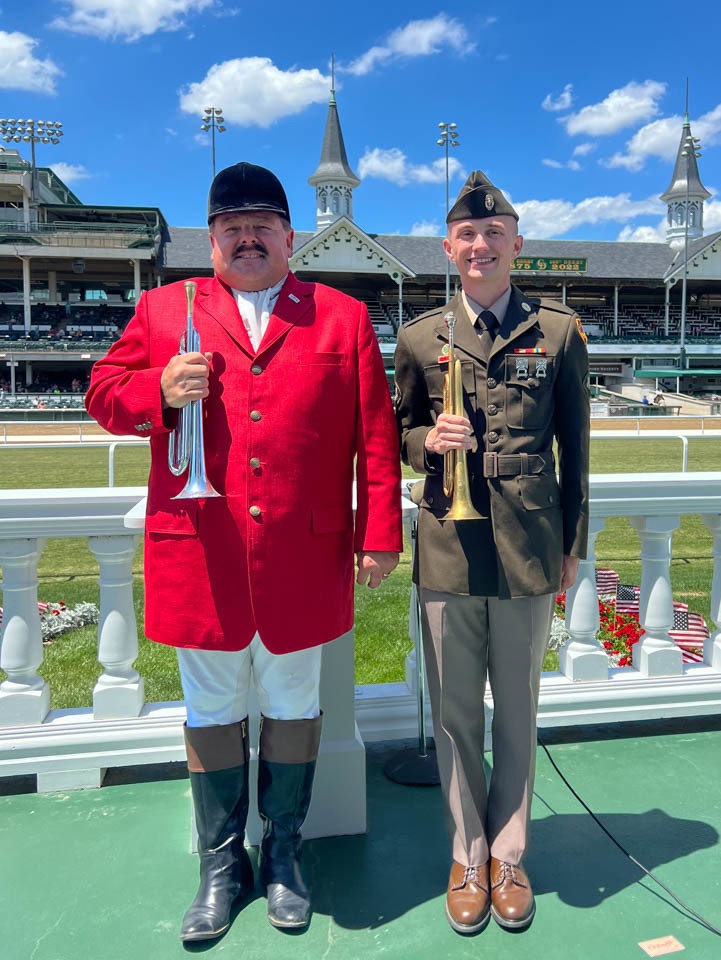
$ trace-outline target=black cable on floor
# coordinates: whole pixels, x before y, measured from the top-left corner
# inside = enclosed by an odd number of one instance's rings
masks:
[[[631,854],[613,835],[593,812],[572,786],[564,775],[551,755],[546,745],[539,737],[538,744],[542,747],[552,766],[562,781],[567,787],[571,793],[592,818],[599,827],[624,855],[638,868],[665,891],[680,907],[707,929],[716,935],[721,936],[721,930],[686,904],[657,877],[635,858]]]

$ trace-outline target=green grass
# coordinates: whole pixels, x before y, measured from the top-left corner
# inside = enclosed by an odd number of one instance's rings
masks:
[[[379,590],[356,589],[356,682],[375,683],[403,680],[405,659],[412,645],[408,635],[410,556],[406,550],[397,569]],[[0,489],[75,486],[82,477],[83,486],[105,486],[108,478],[107,450],[78,446],[69,450],[0,450]],[[93,688],[101,670],[97,660],[97,627],[90,626],[67,633],[45,648],[45,659],[40,671],[50,684],[52,709],[91,705]],[[49,539],[39,561],[39,600],[63,601],[70,605],[99,599],[98,566],[85,538]],[[674,537],[671,573],[674,596],[710,621],[710,589],[713,571],[712,537],[698,516],[684,516]],[[681,469],[681,443],[676,440],[592,440],[591,463],[592,473],[656,472]],[[140,636],[137,669],[144,678],[147,701],[178,700],[182,698],[174,650],[148,641],[142,636],[143,608],[142,550],[138,548],[133,565],[135,607]],[[610,518],[596,541],[597,565],[615,568],[623,582],[640,584],[639,538],[626,518]],[[147,479],[148,453],[146,446],[116,449],[116,485],[143,485]],[[701,439],[689,441],[689,470],[721,470],[721,444]],[[548,654],[545,669],[557,669],[557,654]]]

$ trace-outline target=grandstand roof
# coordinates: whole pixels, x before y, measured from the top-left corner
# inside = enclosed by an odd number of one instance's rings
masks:
[[[707,253],[710,249],[713,254],[717,255],[719,252],[718,246],[721,239],[721,231],[698,238],[688,244],[688,262],[693,264],[694,258],[701,257],[707,260]],[[676,252],[664,278],[669,279],[675,274],[679,274],[683,268],[684,255],[683,248]]]
[[[647,280],[662,281],[669,269],[676,254],[665,242],[653,243],[552,240],[535,240],[524,241],[523,257],[546,257],[587,260],[586,271],[580,275],[588,279]],[[440,236],[408,236],[397,234],[378,235],[370,232],[369,237],[382,245],[395,257],[406,265],[418,276],[438,276],[445,272],[446,259]],[[210,270],[208,233],[206,228],[171,227],[169,241],[163,248],[159,265],[164,269],[205,272]],[[296,251],[312,239],[314,233],[297,231],[295,235],[294,247]],[[569,275],[578,280],[579,274],[574,273]],[[451,272],[456,273],[454,264]]]

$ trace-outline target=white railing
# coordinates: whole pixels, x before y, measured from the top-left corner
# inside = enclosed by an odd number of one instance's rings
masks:
[[[108,454],[108,487],[115,488],[115,456],[117,448],[136,447],[143,446],[148,447],[148,439],[108,440],[102,437],[91,437],[83,442],[82,434],[78,441],[56,442],[51,440],[38,442],[9,442],[3,446],[8,449],[24,450],[31,449],[72,449],[78,451],[81,442],[84,454],[86,447],[107,448]]]
[[[98,785],[106,767],[183,759],[183,703],[145,703],[143,679],[133,667],[138,652],[138,632],[132,600],[132,562],[140,537],[126,525],[125,516],[145,494],[145,488],[7,491],[0,494],[0,568],[3,574],[3,606],[0,665],[8,677],[0,686],[0,776],[36,773],[39,790]],[[560,672],[543,676],[539,723],[548,726],[718,713],[721,708],[721,494],[720,473],[670,473],[666,474],[598,475],[591,478],[592,505],[589,558],[580,565],[578,582],[568,596],[566,616],[570,639],[561,651]],[[40,675],[43,653],[37,604],[37,563],[47,537],[73,537],[86,536],[99,565],[100,603],[97,655],[101,670],[89,709],[49,710],[49,685]],[[327,774],[360,785],[363,741],[417,736],[418,707],[410,655],[406,682],[354,688],[352,635],[325,647],[322,695],[326,717],[324,743],[339,763],[350,762],[349,769],[327,766]],[[597,641],[598,615],[594,558],[595,540],[610,516],[628,516],[641,540],[640,621],[646,632],[634,651],[635,668],[610,668],[604,648]],[[704,645],[704,663],[683,665],[680,651],[668,635],[674,621],[669,571],[672,538],[683,514],[700,515],[713,535],[713,578],[711,586],[711,635]]]

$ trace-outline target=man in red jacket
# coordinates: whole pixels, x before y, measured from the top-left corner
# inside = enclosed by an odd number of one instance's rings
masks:
[[[280,928],[303,928],[310,918],[310,899],[299,869],[300,829],[309,805],[320,734],[319,678],[322,645],[351,629],[353,614],[353,552],[357,559],[357,582],[375,588],[395,568],[401,546],[399,458],[393,412],[381,357],[365,305],[321,284],[299,282],[287,269],[293,241],[287,197],[279,180],[267,169],[243,161],[218,173],[209,193],[209,229],[214,278],[198,279],[192,322],[200,338],[197,352],[177,352],[189,308],[182,282],[144,292],[122,337],[94,367],[86,402],[90,414],[112,433],[149,436],[151,453],[145,544],[145,628],[150,639],[176,646],[187,711],[186,745],[199,839],[201,884],[180,931],[183,941],[214,939],[229,927],[232,909],[252,890],[253,876],[243,842],[249,800],[247,702],[250,683],[254,684],[262,714],[259,753],[258,804],[264,828],[260,859],[270,922]],[[168,469],[168,448],[181,408],[201,400],[207,478],[220,497],[174,499],[186,482]],[[357,490],[354,521],[352,495],[354,478]]]

